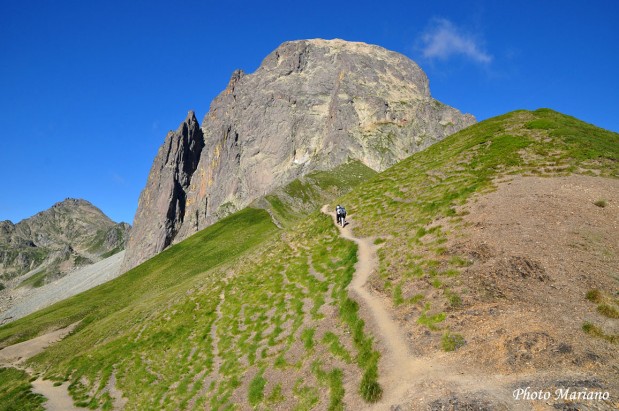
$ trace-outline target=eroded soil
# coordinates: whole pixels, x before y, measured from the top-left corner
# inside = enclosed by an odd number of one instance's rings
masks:
[[[455,290],[462,296],[462,306],[456,310],[445,307],[447,317],[441,328],[463,336],[466,344],[454,352],[446,353],[440,349],[441,332],[430,332],[414,322],[403,308],[395,311],[403,331],[407,333],[412,355],[426,366],[431,365],[440,372],[428,372],[415,381],[403,382],[409,386],[407,396],[398,401],[402,409],[619,409],[619,345],[584,332],[583,325],[587,322],[597,325],[607,336],[619,335],[619,320],[600,315],[597,303],[587,300],[586,295],[589,290],[600,290],[605,302],[619,309],[619,180],[595,177],[577,176],[547,178],[515,176],[498,183],[496,191],[476,197],[460,210],[465,215],[462,223],[439,222],[451,231],[446,253],[467,259],[469,266],[461,271]],[[553,401],[556,388],[568,388],[572,391],[608,391],[610,401]],[[535,390],[551,391],[551,400],[514,401],[513,390],[528,387]]]

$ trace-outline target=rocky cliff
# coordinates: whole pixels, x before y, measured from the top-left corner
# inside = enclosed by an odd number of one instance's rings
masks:
[[[19,284],[24,274],[39,268],[40,274],[37,278],[38,285],[59,277],[76,267],[91,264],[124,249],[128,236],[130,226],[125,223],[115,223],[97,208],[87,201],[78,199],[67,199],[54,205],[49,209],[39,213],[14,225],[11,221],[0,221],[0,282],[4,287],[11,288]]]
[[[376,171],[381,171],[410,155],[475,122],[474,116],[466,115],[433,99],[430,94],[428,79],[418,65],[403,55],[372,45],[335,40],[304,40],[284,43],[266,57],[255,73],[234,72],[227,87],[213,102],[200,127],[192,111],[176,132],[170,132],[158,153],[140,200],[122,269],[129,269],[156,254],[172,243],[181,240],[270,191],[314,170],[327,170],[350,160],[358,160]]]

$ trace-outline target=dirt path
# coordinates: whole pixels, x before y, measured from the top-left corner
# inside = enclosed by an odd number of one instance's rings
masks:
[[[0,350],[0,365],[3,365],[23,369],[22,364],[28,359],[40,353],[51,344],[61,340],[71,332],[79,323],[75,323],[66,327],[29,340],[6,347]]]
[[[28,359],[40,353],[50,345],[61,340],[71,332],[79,323],[75,323],[69,326],[29,340],[6,347],[0,351],[0,366],[6,366],[24,370],[32,375],[34,371],[24,367],[24,362]],[[68,383],[58,386],[54,386],[54,381],[44,380],[40,378],[32,382],[34,392],[38,393],[46,397],[47,401],[44,404],[45,409],[49,411],[65,411],[82,410],[73,405],[73,400],[68,393]]]
[[[358,247],[358,260],[355,266],[355,274],[349,286],[349,290],[360,304],[362,312],[377,338],[381,354],[379,369],[379,382],[383,389],[383,396],[380,402],[368,406],[367,409],[378,410],[389,410],[394,406],[419,399],[430,392],[436,387],[446,387],[462,389],[469,391],[486,391],[491,388],[494,397],[505,398],[511,397],[511,391],[502,388],[508,381],[502,376],[481,376],[453,368],[448,368],[435,361],[414,357],[411,353],[406,339],[400,326],[387,310],[385,303],[381,297],[370,292],[365,285],[372,272],[378,268],[377,246],[373,242],[373,238],[358,238],[352,233],[353,224],[342,227],[336,224],[341,236],[356,243]],[[331,216],[335,222],[335,215],[325,204],[320,211]],[[427,392],[419,391],[421,385],[425,385]],[[517,406],[512,409],[530,409]]]
[[[349,286],[349,290],[353,293],[368,311],[372,318],[373,327],[378,331],[378,340],[383,349],[381,351],[382,356],[379,373],[379,381],[384,391],[382,400],[372,408],[379,409],[384,409],[393,404],[397,404],[405,395],[408,388],[406,382],[418,377],[429,367],[421,361],[414,359],[410,353],[406,340],[402,334],[398,325],[388,312],[381,298],[369,292],[364,286],[372,273],[378,266],[378,260],[375,246],[371,238],[359,238],[353,235],[350,225],[343,227],[336,224],[342,237],[356,243],[358,247],[358,260],[355,267],[355,274]],[[327,206],[323,206],[322,212],[331,216],[335,220],[334,212],[329,212]]]
[[[44,380],[40,378],[32,382],[34,392],[38,393],[46,397],[47,401],[43,404],[46,410],[51,411],[65,411],[84,410],[83,408],[79,408],[74,406],[72,397],[68,393],[68,382],[65,383],[59,386],[54,386],[54,382],[49,380]]]

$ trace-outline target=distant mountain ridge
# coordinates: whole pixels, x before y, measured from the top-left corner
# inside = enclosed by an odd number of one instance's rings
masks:
[[[177,130],[168,134],[153,163],[146,186],[141,194],[122,270],[128,270],[168,247],[277,188],[313,171],[328,170],[352,160],[357,160],[376,171],[380,171],[475,122],[474,117],[442,104],[430,96],[428,77],[411,59],[378,46],[339,40],[314,39],[286,42],[269,54],[255,73],[247,74],[240,70],[234,72],[227,87],[213,102],[201,125],[191,111]]]
[[[4,287],[17,286],[26,281],[25,285],[39,286],[51,280],[62,276],[76,267],[88,265],[121,251],[125,248],[130,226],[126,223],[115,223],[99,209],[86,200],[69,198],[55,204],[50,208],[15,224],[8,220],[0,222],[0,282]],[[38,271],[27,279],[21,277],[34,270]]]

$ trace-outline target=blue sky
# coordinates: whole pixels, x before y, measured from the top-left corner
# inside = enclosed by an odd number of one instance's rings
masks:
[[[432,96],[481,120],[516,109],[549,107],[616,132],[619,128],[619,1],[401,1],[307,2],[115,1],[0,1],[0,172],[3,178],[0,193],[0,220],[20,221],[68,197],[86,198],[115,220],[131,222],[154,157],[168,130],[176,129],[191,108],[201,120],[214,97],[225,87],[233,70],[255,71],[264,57],[284,41],[307,38],[335,38],[372,43],[404,54],[416,61],[429,76]]]

